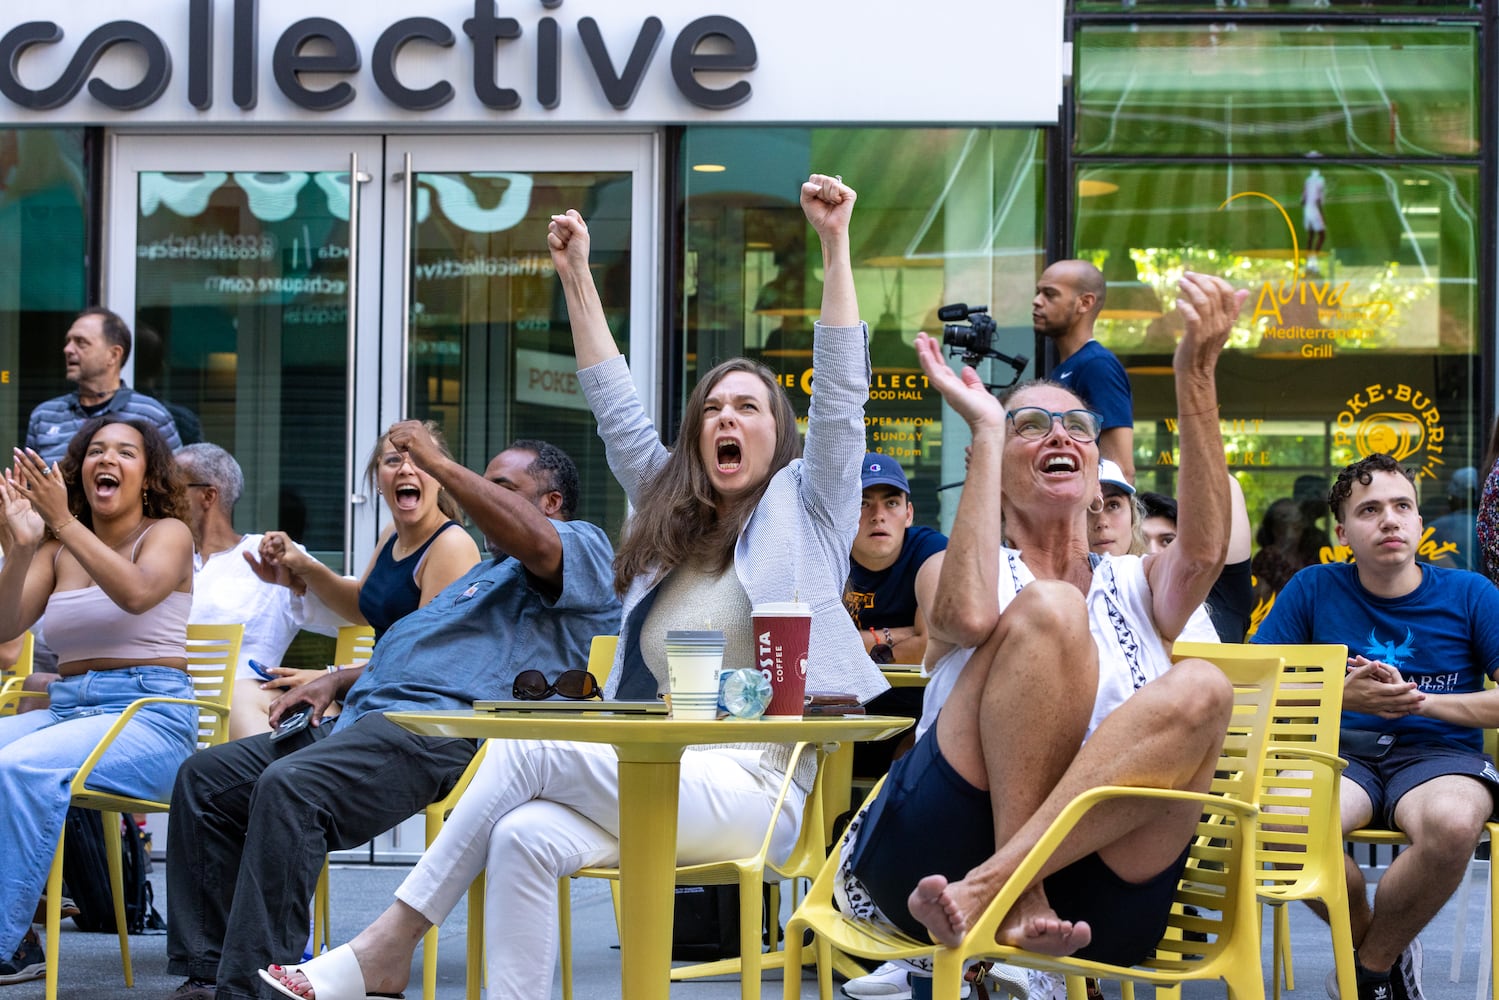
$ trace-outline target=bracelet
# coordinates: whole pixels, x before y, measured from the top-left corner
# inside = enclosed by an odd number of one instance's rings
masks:
[[[885,644],[892,647],[895,643],[890,630],[887,626],[882,629]]]
[[[1192,412],[1190,413],[1179,413],[1178,417],[1189,417],[1219,412],[1221,408],[1221,404],[1211,408],[1211,409]]]
[[[71,516],[59,525],[50,529],[54,537],[58,537],[62,529],[73,523],[77,522],[76,516],[69,515]]]
[[[345,668],[341,665],[327,665],[324,672],[331,673],[335,673]]]
[[[880,637],[876,628],[871,626],[868,630],[870,634],[874,639],[876,643],[879,643]]]

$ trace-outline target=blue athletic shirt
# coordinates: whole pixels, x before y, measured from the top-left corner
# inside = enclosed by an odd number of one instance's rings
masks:
[[[1256,643],[1331,643],[1347,645],[1350,656],[1360,655],[1390,664],[1425,692],[1439,695],[1481,691],[1485,677],[1499,672],[1499,590],[1481,574],[1421,564],[1422,582],[1413,592],[1398,598],[1381,598],[1370,593],[1360,584],[1355,564],[1334,563],[1303,568],[1290,579],[1252,639]],[[1396,733],[1405,744],[1447,744],[1482,753],[1482,731],[1418,715],[1386,720],[1374,715],[1343,711],[1342,727]]]
[[[933,529],[921,526],[914,526],[907,529],[900,554],[892,565],[883,570],[870,571],[850,558],[850,573],[844,589],[844,603],[859,629],[906,627],[914,625],[917,606],[914,588],[918,572],[928,558],[947,547],[948,537]]]
[[[1052,371],[1049,377],[1080,396],[1089,408],[1102,415],[1102,430],[1133,426],[1132,393],[1127,373],[1117,357],[1096,340],[1091,340]]]

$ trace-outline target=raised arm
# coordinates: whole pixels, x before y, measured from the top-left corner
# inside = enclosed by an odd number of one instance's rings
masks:
[[[193,542],[187,524],[172,518],[156,521],[148,528],[134,557],[116,551],[69,513],[66,484],[56,462],[48,469],[36,453],[16,451],[15,474],[9,486],[20,493],[94,582],[119,608],[136,615],[151,609],[191,579]]]
[[[1185,321],[1185,331],[1173,357],[1180,441],[1177,539],[1164,553],[1146,557],[1145,570],[1151,591],[1154,620],[1158,630],[1169,639],[1178,635],[1195,609],[1203,602],[1221,571],[1229,543],[1232,499],[1220,430],[1215,368],[1247,292],[1237,291],[1220,278],[1187,272],[1179,281],[1178,309]]]
[[[448,490],[485,536],[503,551],[519,560],[531,575],[557,588],[561,588],[563,564],[562,543],[553,521],[531,501],[503,483],[492,482],[442,453],[421,421],[408,420],[390,427],[389,439],[392,446],[409,454],[413,462]]]
[[[577,364],[580,369],[590,367],[620,354],[607,322],[599,295],[589,265],[591,241],[587,226],[576,209],[569,209],[565,214],[553,216],[548,227],[548,245],[555,268],[563,289],[573,336]]]
[[[6,540],[5,561],[0,567],[0,641],[16,638],[40,617],[55,584],[52,556],[57,542],[43,542],[45,524],[29,503],[11,484],[13,473],[8,472],[0,482],[0,520],[3,524]]]
[[[852,326],[860,322],[851,264],[848,234],[849,223],[856,196],[854,190],[841,182],[841,177],[813,174],[801,187],[800,200],[804,213],[819,236],[824,266],[824,280],[820,322],[829,326]]]
[[[960,376],[949,368],[937,340],[919,332],[915,346],[925,374],[949,406],[968,424],[972,437],[968,473],[939,572],[935,594],[925,608],[929,642],[959,647],[977,647],[993,630],[999,619],[998,581],[1001,552],[1001,474],[1005,428],[1005,408],[986,388],[974,369],[965,365]]]

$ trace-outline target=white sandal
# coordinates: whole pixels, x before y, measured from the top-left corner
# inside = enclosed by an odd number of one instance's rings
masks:
[[[351,945],[344,944],[305,963],[280,967],[284,976],[301,972],[314,992],[314,1000],[404,1000],[404,994],[370,993],[366,991],[362,971]],[[267,970],[261,969],[258,975],[284,996],[297,1000],[308,1000],[302,994],[298,994]]]

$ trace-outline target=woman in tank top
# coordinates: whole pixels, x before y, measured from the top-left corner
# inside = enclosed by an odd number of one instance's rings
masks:
[[[50,686],[50,707],[0,720],[0,872],[0,956],[0,980],[13,981],[45,975],[40,943],[29,926],[62,828],[72,775],[127,706],[141,697],[193,698],[193,689],[186,671],[186,629],[193,573],[191,534],[185,520],[186,502],[168,445],[152,424],[109,413],[88,421],[72,440],[64,458],[49,468],[34,451],[18,449],[0,487],[0,541],[7,555],[0,572],[0,641],[17,636],[47,612],[49,641],[59,657],[59,679]],[[192,705],[155,703],[137,711],[96,766],[89,784],[127,795],[161,800],[168,798],[178,766],[195,748],[198,711]]]
[[[461,512],[455,500],[434,479],[411,462],[408,455],[390,446],[387,434],[379,439],[366,464],[366,483],[384,498],[394,523],[382,533],[375,556],[358,579],[340,575],[293,543],[283,531],[268,531],[261,542],[258,572],[268,582],[283,583],[304,596],[318,600],[347,621],[373,626],[377,640],[396,621],[420,607],[479,562],[478,548],[459,523]],[[321,675],[321,671],[278,670],[284,679],[260,685],[265,707],[284,690]],[[446,455],[451,456],[435,423],[424,423]]]

